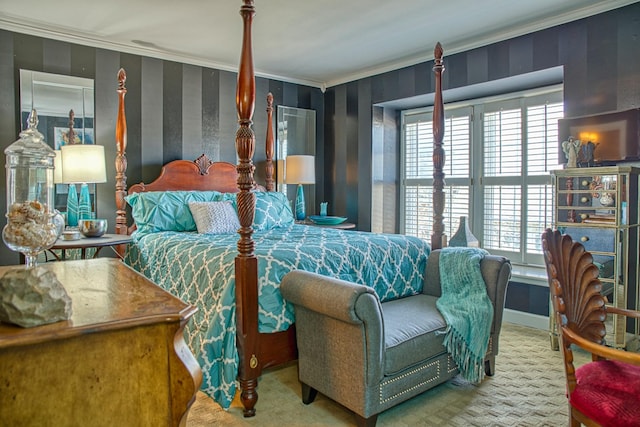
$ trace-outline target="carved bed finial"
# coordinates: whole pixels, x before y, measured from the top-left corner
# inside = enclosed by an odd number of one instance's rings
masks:
[[[440,42],[437,42],[435,47],[434,50],[434,57],[436,62],[440,62],[440,65],[442,62],[443,50],[442,46]]]
[[[274,175],[274,166],[273,162],[274,152],[274,141],[273,118],[273,96],[270,91],[267,95],[267,106],[266,110],[267,114],[267,124],[266,143],[265,147],[266,153],[266,174],[265,185],[267,191],[274,191],[275,184]]]
[[[211,165],[214,162],[211,160],[204,153],[196,159],[195,158],[194,163],[198,166],[200,175],[206,175],[208,174],[208,170]]]
[[[444,67],[442,59],[443,51],[441,44],[438,42],[435,47],[434,52],[434,65],[433,70],[435,77],[435,94],[433,116],[433,134],[434,140],[433,155],[432,159],[433,163],[433,232],[431,238],[431,243],[432,249],[438,249],[443,247],[444,229],[444,218],[443,214],[445,201],[444,188],[445,183],[444,176],[445,151],[443,147],[444,129],[444,117],[442,93],[442,74]]]
[[[124,69],[125,68],[120,68],[117,75],[118,82],[118,90],[124,90],[126,91],[125,85],[126,79],[126,73]]]
[[[75,114],[73,109],[72,108],[69,112],[69,123],[68,121],[69,128],[67,136],[69,145],[70,144],[76,144],[76,134],[74,128],[74,124]]]

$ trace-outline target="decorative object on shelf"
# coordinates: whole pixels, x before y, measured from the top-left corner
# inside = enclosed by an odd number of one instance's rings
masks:
[[[567,140],[562,142],[562,149],[567,159],[567,168],[573,168],[577,167],[577,162],[578,154],[581,145],[581,141],[574,138],[570,136]]]
[[[605,207],[610,207],[615,204],[615,200],[616,183],[614,179],[613,181],[611,176],[604,176],[602,179],[602,190],[600,194],[600,204]]]
[[[602,178],[601,176],[593,176],[591,180],[584,179],[582,182],[583,186],[583,187],[588,186],[588,187],[591,192],[592,197],[597,198],[601,197],[600,196],[600,190],[602,190],[603,189]]]
[[[288,184],[297,184],[297,189],[295,205],[295,215],[297,220],[304,220],[306,217],[306,210],[304,196],[303,184],[315,184],[315,160],[314,156],[308,155],[291,155],[286,158],[286,167],[285,182]]]
[[[466,216],[461,216],[459,222],[459,227],[455,234],[451,238],[448,245],[452,247],[480,247],[479,241],[472,233],[468,225]]]
[[[320,205],[320,213],[319,211],[320,216],[327,216],[327,214],[328,202],[321,202]]]
[[[36,111],[32,110],[28,120],[28,128],[20,134],[20,139],[5,149],[7,181],[7,223],[4,228],[2,236],[5,243],[10,249],[24,254],[27,267],[36,267],[38,253],[52,246],[57,238],[56,226],[53,221],[54,211],[54,200],[53,180],[55,152],[44,141],[44,137],[37,129],[38,120]]]
[[[81,219],[78,224],[80,233],[86,237],[101,237],[107,231],[108,223],[107,219]]]
[[[601,195],[600,200],[599,198],[601,206],[609,207],[613,206],[615,202],[612,193],[608,192],[603,192]]]
[[[591,167],[595,166],[594,155],[595,150],[597,145],[593,141],[588,141],[581,144],[577,158],[577,163],[578,167]]]
[[[69,319],[72,313],[72,301],[66,290],[51,270],[41,267],[22,269],[16,269],[6,272],[0,279],[0,320],[4,322],[27,328]]]
[[[98,145],[77,144],[73,145],[66,145],[61,147],[62,156],[62,182],[70,184],[67,205],[68,212],[67,217],[67,224],[72,227],[78,225],[77,221],[83,219],[91,219],[93,215],[93,211],[91,207],[91,203],[88,183],[102,183],[106,182],[106,164],[105,159],[104,146]],[[75,188],[74,184],[81,184],[80,197],[77,201],[77,217],[73,219],[74,209],[74,198]]]
[[[314,223],[320,225],[337,225],[345,222],[347,219],[346,217],[328,216],[317,216],[313,215],[308,218]]]

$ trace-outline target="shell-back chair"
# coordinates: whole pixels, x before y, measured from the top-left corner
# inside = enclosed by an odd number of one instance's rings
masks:
[[[599,271],[590,253],[586,251],[581,243],[573,241],[569,235],[547,229],[542,236],[542,243],[552,299],[558,329],[566,379],[566,393],[569,405],[570,426],[575,427],[582,425],[591,426],[640,426],[640,354],[605,346],[604,339],[606,334],[605,323],[607,313],[613,313],[640,319],[640,312],[608,306],[602,294],[602,284],[599,279]],[[592,354],[592,361],[575,368],[572,345]]]

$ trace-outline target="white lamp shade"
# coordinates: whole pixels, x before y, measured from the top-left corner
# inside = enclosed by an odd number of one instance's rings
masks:
[[[63,183],[62,176],[62,166],[61,151],[59,150],[55,150],[54,169],[54,183],[59,184],[59,183]]]
[[[106,182],[106,167],[104,146],[91,144],[73,144],[61,146],[62,182],[69,184],[78,183],[101,183]]]
[[[291,155],[286,158],[286,169],[285,182],[288,184],[315,184],[315,161],[314,156],[308,155]]]

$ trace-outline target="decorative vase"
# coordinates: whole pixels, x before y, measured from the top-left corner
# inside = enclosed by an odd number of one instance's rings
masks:
[[[327,216],[327,214],[328,202],[321,202],[320,205],[320,213],[319,211],[320,216]]]
[[[459,228],[449,241],[449,246],[454,247],[479,247],[479,240],[474,236],[469,227],[465,216],[461,216],[459,223]]]
[[[7,181],[7,222],[3,230],[2,236],[5,243],[11,250],[23,253],[25,257],[25,263],[27,267],[36,267],[38,253],[52,246],[57,238],[57,230],[53,220],[54,214],[54,186],[53,182],[55,151],[44,142],[44,137],[37,129],[38,121],[36,111],[32,110],[28,123],[28,129],[20,133],[20,139],[5,149]]]

